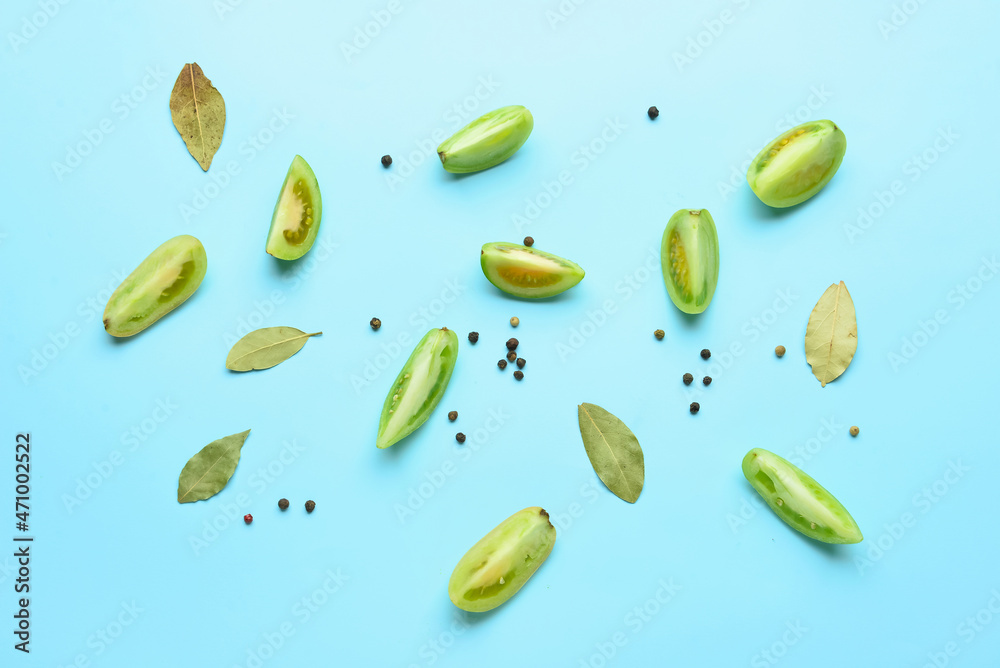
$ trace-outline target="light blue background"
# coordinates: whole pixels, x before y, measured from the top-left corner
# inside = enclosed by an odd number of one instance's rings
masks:
[[[0,507],[11,508],[14,434],[33,434],[31,657],[12,650],[13,559],[0,557],[3,665],[178,666],[273,666],[842,666],[995,666],[1000,648],[997,500],[996,333],[1000,280],[981,281],[998,254],[996,2],[554,2],[297,2],[51,3],[49,19],[34,1],[6,2],[2,26],[4,192],[2,357],[5,428]],[[560,528],[553,555],[516,598],[489,615],[464,615],[447,600],[447,577],[465,550],[502,519],[529,504],[547,508]],[[133,340],[113,341],[98,318],[111,289],[157,245],[182,232],[202,239],[211,262],[205,283],[184,307]],[[742,179],[748,158],[797,117],[835,119],[849,138],[846,160],[828,188],[803,206],[780,212],[763,208]],[[802,538],[761,506],[740,472],[741,457],[756,445],[794,458],[847,505],[867,536],[859,546],[827,547]],[[388,385],[420,335],[438,325],[461,333],[459,364],[439,411],[416,435],[386,452],[374,449],[375,428]],[[658,245],[667,217],[681,207],[706,207],[718,223],[722,259],[719,289],[707,313],[688,320],[671,305],[659,278]],[[525,236],[587,269],[585,281],[558,300],[526,304],[501,295],[481,276],[478,247]],[[432,152],[438,141],[475,116],[506,104],[525,104],[535,116],[535,132],[513,160],[484,173],[458,179],[443,172]],[[575,408],[583,400],[605,406],[632,427],[645,451],[646,487],[634,506],[601,487],[584,453]],[[285,266],[264,253],[265,234],[282,177],[296,152],[307,158],[320,180],[325,207],[319,243],[303,261]],[[202,173],[171,125],[167,100],[177,72],[190,61],[199,62],[228,103],[225,136],[210,173]],[[860,348],[845,376],[822,389],[804,360],[802,340],[810,309],[828,285],[845,280],[857,306]],[[177,505],[176,478],[187,459],[210,440],[252,428],[229,487],[206,503]],[[222,365],[241,324],[324,330],[293,359],[269,371],[236,376]],[[494,367],[513,332],[528,363],[522,384]],[[97,143],[69,173],[56,173],[71,147]],[[679,383],[687,371],[716,378],[707,390]],[[251,527],[226,519],[226,510],[256,516]],[[0,536],[15,533],[9,509]]]

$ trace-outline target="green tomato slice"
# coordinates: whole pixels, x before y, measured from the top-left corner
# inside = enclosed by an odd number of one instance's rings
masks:
[[[378,430],[376,445],[381,449],[389,447],[412,433],[428,419],[443,396],[449,382],[457,360],[458,348],[458,338],[454,332],[445,328],[430,330],[416,346],[391,387],[384,402]]]
[[[204,247],[197,238],[187,235],[180,235],[165,242],[150,254],[122,283],[113,293],[106,306],[103,316],[103,322],[107,332],[116,337],[128,337],[146,329],[188,299],[199,287],[207,271],[207,258]]]
[[[468,124],[438,146],[437,151],[445,170],[454,173],[467,173],[479,171],[492,167],[510,158],[527,140],[533,128],[533,117],[528,109],[519,105],[512,105],[493,110]]]
[[[274,209],[266,244],[266,252],[282,260],[294,260],[300,258],[312,247],[320,227],[322,212],[322,200],[317,180],[310,166],[301,156],[296,155],[290,166]]]
[[[813,539],[827,543],[840,544],[861,542],[863,537],[859,527],[848,511],[833,495],[800,469],[780,456],[760,448],[754,448],[743,458],[742,469],[745,477],[780,519],[797,531]]]
[[[661,267],[667,292],[675,306],[684,313],[697,314],[706,310],[710,304],[717,286],[719,269],[719,247],[717,231],[714,222],[708,210],[681,209],[671,216],[664,231],[661,243]]]
[[[820,120],[800,125],[782,134],[762,149],[748,168],[747,180],[752,190],[764,204],[777,208],[786,208],[802,202],[817,194],[835,175],[846,153],[846,137],[840,128],[830,120]]]
[[[515,595],[548,557],[556,541],[556,530],[549,520],[548,512],[539,507],[529,507],[510,516],[480,540],[462,557],[451,575],[448,588],[450,600],[458,607],[469,612],[484,612],[497,607]]]
[[[577,264],[561,257],[519,244],[498,242],[484,244],[481,250],[481,267],[486,277],[494,286],[507,293],[518,297],[531,299],[551,297],[559,294],[578,284],[585,275],[584,270]]]

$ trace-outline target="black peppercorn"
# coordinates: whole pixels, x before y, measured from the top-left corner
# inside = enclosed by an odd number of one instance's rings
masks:
[[[524,375],[522,371],[518,370],[516,370],[513,375],[515,379],[519,381],[523,379]]]
[[[479,333],[474,331],[468,334],[468,339],[471,344],[474,344],[478,342],[479,337]]]
[[[284,498],[283,498],[278,501],[278,506],[281,510],[285,510],[289,507],[289,503],[288,499]]]
[[[683,381],[685,385],[689,385],[692,383],[693,379],[693,375],[689,373],[685,373],[683,376]]]
[[[656,106],[651,106],[648,110],[648,115],[651,120],[658,118],[659,112]]]
[[[511,338],[506,341],[506,346],[509,351],[514,351],[518,347],[519,341],[515,338]]]
[[[506,357],[507,361],[511,362],[515,361],[517,356],[515,351],[513,350],[512,350],[507,353]]]
[[[705,386],[707,386],[711,384],[712,380],[713,379],[709,376],[705,376],[702,381]]]
[[[307,500],[305,503],[305,508],[308,513],[312,513],[316,506],[316,503],[312,500]]]
[[[498,367],[502,370],[506,368],[507,364],[507,360],[505,359],[500,359],[497,364]]]
[[[702,358],[703,359],[707,360],[711,357],[711,353],[709,349],[703,349],[700,354]]]
[[[690,405],[690,413],[692,414],[696,414],[699,412],[700,408],[700,404],[697,402],[692,402]]]
[[[464,443],[466,440],[466,434],[460,432],[456,434],[456,441],[459,443]]]
[[[519,369],[523,369],[525,365],[526,361],[524,358],[516,358],[516,364]]]
[[[448,418],[450,421],[454,421],[457,419],[458,415],[457,411],[450,411],[448,414]]]
[[[390,155],[387,154],[381,157],[381,165],[382,163],[383,167],[388,168],[392,163],[392,159]]]
[[[523,241],[523,245],[530,247],[534,244],[534,239],[530,236],[526,236]]]
[[[665,333],[663,329],[658,329],[654,331],[654,337],[659,340],[661,340],[665,337]]]
[[[377,331],[381,326],[381,322],[379,318],[375,317],[373,317],[370,322],[370,325],[372,329]]]

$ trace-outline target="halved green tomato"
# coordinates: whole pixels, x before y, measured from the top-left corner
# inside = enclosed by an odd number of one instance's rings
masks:
[[[846,137],[837,125],[828,120],[820,120],[800,125],[782,134],[761,150],[748,168],[747,180],[753,191],[764,204],[777,208],[786,208],[802,202],[817,194],[835,175],[846,153]]]
[[[103,324],[108,333],[116,337],[129,337],[145,329],[187,300],[199,287],[207,271],[207,258],[204,247],[197,238],[187,235],[180,235],[165,242],[151,253],[121,284],[114,292],[107,303],[103,316]]]
[[[707,309],[714,295],[718,279],[719,265],[719,248],[717,232],[713,219],[707,209],[696,210],[681,209],[670,218],[663,234],[661,245],[661,267],[665,284],[671,300],[678,309],[689,314],[698,314]]]
[[[449,581],[449,597],[456,606],[469,612],[484,612],[497,607],[514,596],[550,555],[556,539],[556,530],[549,520],[548,512],[539,507],[529,507],[509,517],[480,540],[464,555],[456,566]]]
[[[300,156],[296,155],[290,166],[276,204],[274,210],[266,244],[266,252],[280,259],[293,260],[300,258],[312,247],[320,228],[322,209],[321,195],[316,177],[307,162]]]
[[[458,338],[454,331],[444,328],[430,330],[417,345],[396,378],[385,399],[380,419],[376,444],[379,449],[386,448],[403,439],[422,425],[430,416],[444,395],[457,361],[458,349]]]
[[[491,283],[504,292],[521,298],[544,298],[559,294],[578,284],[585,275],[584,270],[577,264],[561,257],[519,244],[498,242],[484,244],[481,251],[481,264],[484,274]]]

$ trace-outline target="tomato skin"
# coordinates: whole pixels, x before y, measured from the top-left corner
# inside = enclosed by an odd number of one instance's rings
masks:
[[[519,104],[496,109],[476,119],[458,131],[439,145],[437,151],[440,159],[445,170],[452,173],[471,173],[487,169],[497,165],[511,157],[527,140],[533,128],[533,117],[529,110]]]
[[[680,209],[672,215],[664,231],[661,243],[661,267],[667,292],[675,306],[684,313],[697,314],[704,312],[711,302],[718,282],[719,264],[719,243],[715,223],[707,209]]]
[[[778,136],[761,150],[750,165],[747,172],[747,181],[753,191],[764,204],[776,208],[787,208],[800,203],[812,197],[825,187],[837,172],[846,153],[846,138],[842,130],[830,120],[820,120],[802,124]]]
[[[485,276],[492,284],[507,294],[526,299],[535,299],[551,297],[566,291],[579,283],[585,277],[585,271],[577,264],[559,256],[516,243],[493,242],[484,244],[481,250],[481,266]]]

